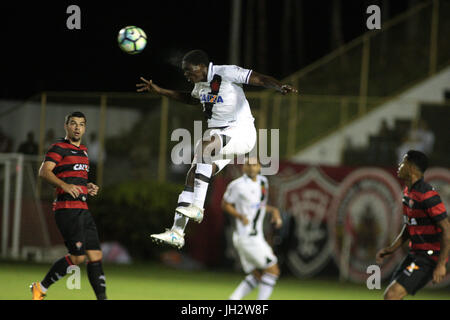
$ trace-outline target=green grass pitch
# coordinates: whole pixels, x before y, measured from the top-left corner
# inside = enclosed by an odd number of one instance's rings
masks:
[[[226,300],[238,284],[243,278],[243,273],[204,271],[195,271],[179,270],[154,263],[147,264],[119,265],[105,264],[104,269],[106,277],[108,298],[112,300]],[[336,279],[300,279],[290,276],[282,276],[277,283],[271,298],[275,300],[362,300],[381,299],[386,285],[382,286],[381,290],[368,290],[364,284],[341,283]],[[50,267],[50,264],[44,264],[17,262],[4,262],[0,263],[0,300],[27,300],[31,298],[29,287],[31,282],[41,280]],[[50,288],[46,300],[94,300],[95,296],[90,286],[86,273],[86,268],[83,264],[81,268],[81,288],[69,290],[66,285],[67,276],[59,281]],[[437,300],[450,299],[450,288],[438,289],[425,288],[409,299]],[[256,299],[257,294],[256,290],[245,299]]]

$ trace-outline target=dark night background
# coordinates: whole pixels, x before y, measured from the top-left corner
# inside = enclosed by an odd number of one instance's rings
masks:
[[[2,45],[2,81],[0,97],[9,99],[26,98],[42,91],[117,91],[133,92],[140,75],[151,78],[157,83],[168,88],[189,89],[178,67],[180,57],[188,50],[200,48],[208,52],[211,60],[218,64],[228,64],[229,28],[232,1],[204,1],[200,0],[182,1],[167,0],[163,1],[127,1],[111,2],[49,1],[36,3],[20,2],[1,6],[3,38]],[[293,49],[283,53],[280,48],[284,1],[265,1],[266,14],[262,16],[248,11],[247,1],[242,1],[241,66],[249,68],[281,78],[285,77],[328,53],[333,49],[330,41],[331,33],[332,0],[302,1],[302,16],[294,15],[291,21],[301,21],[302,35],[301,55]],[[349,0],[341,2],[340,14],[342,29],[342,44],[367,31],[365,23],[368,16],[365,11],[369,4],[378,4],[382,9],[386,1]],[[149,40],[144,52],[136,56],[127,55],[118,48],[116,39],[118,31],[126,25],[137,25],[147,33]],[[254,49],[250,61],[244,62],[242,58],[245,47],[245,23],[252,14],[254,21],[266,20],[266,56],[258,57],[258,40],[255,29]],[[70,30],[66,29],[67,7],[75,3],[81,7],[81,30]],[[389,1],[389,18],[404,11],[416,0]],[[294,33],[289,36],[294,45],[297,40]]]

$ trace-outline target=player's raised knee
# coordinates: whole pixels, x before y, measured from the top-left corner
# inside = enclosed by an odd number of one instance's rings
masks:
[[[280,275],[280,270],[278,266],[278,264],[276,264],[272,266],[265,271],[277,277]]]

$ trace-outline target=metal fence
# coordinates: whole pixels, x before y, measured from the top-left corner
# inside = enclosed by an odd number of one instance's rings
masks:
[[[322,138],[373,110],[382,103],[391,100],[406,89],[429,77],[450,63],[450,43],[446,38],[450,32],[450,1],[432,0],[423,3],[387,22],[383,22],[380,30],[370,31],[283,80],[299,88],[300,94],[284,96],[272,91],[248,91],[247,95],[255,117],[257,128],[280,128],[280,157],[286,159]],[[195,108],[149,94],[117,93],[44,92],[31,98],[25,103],[34,113],[32,130],[37,133],[40,157],[45,153],[47,131],[51,127],[61,135],[64,111],[75,107],[88,113],[89,131],[97,133],[99,144],[104,146],[98,155],[97,183],[112,182],[116,179],[148,176],[160,180],[165,180],[172,174],[176,176],[178,172],[172,172],[168,160],[171,148],[176,142],[170,140],[170,134],[176,128],[192,129],[193,121],[203,119],[200,108]],[[24,107],[20,106],[0,113],[0,120],[10,123],[9,116]],[[104,161],[103,150],[107,150],[108,161]],[[11,131],[19,129],[12,126]],[[106,175],[105,171],[114,173]]]

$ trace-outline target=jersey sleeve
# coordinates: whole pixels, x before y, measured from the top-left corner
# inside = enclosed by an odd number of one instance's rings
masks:
[[[224,67],[223,71],[222,71],[226,79],[231,82],[242,84],[248,84],[252,70],[233,65],[228,66]]]
[[[196,83],[191,93],[191,96],[197,99],[200,99],[199,88],[199,87]]]
[[[232,182],[228,185],[226,190],[223,196],[224,201],[228,202],[229,203],[234,203],[237,201],[238,193],[236,189],[236,184]]]
[[[61,161],[64,156],[63,149],[55,144],[53,144],[49,149],[46,154],[45,157],[44,162],[46,161],[50,161],[56,163],[54,164],[58,164]]]
[[[439,195],[435,190],[431,190],[433,191],[430,191],[425,194],[425,198],[423,201],[423,207],[429,216],[433,221],[435,223],[436,223],[446,218],[447,216],[446,208]]]

